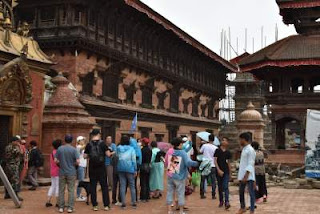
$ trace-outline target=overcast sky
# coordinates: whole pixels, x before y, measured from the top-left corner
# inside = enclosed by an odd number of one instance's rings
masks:
[[[275,0],[140,0],[186,32],[193,37],[211,49],[218,54],[220,53],[221,38],[220,36],[222,29],[226,30],[228,35],[229,26],[231,30],[231,43],[235,50],[237,49],[237,36],[239,39],[238,52],[242,55],[245,45],[245,29],[247,28],[248,35],[247,50],[249,53],[253,53],[253,37],[254,39],[254,50],[256,51],[261,48],[261,29],[263,25],[263,34],[267,39],[267,45],[275,42],[275,27],[277,23],[278,29],[278,35],[279,39],[283,38],[296,33],[293,26],[287,26],[282,23],[282,18],[279,14],[279,10]],[[232,57],[237,56],[233,52]]]

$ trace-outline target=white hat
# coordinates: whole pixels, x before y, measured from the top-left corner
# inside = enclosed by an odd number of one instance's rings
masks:
[[[79,142],[86,139],[86,138],[82,136],[78,136],[77,138],[77,142]]]
[[[188,139],[187,137],[183,137],[182,140],[183,141],[185,142],[189,140]]]

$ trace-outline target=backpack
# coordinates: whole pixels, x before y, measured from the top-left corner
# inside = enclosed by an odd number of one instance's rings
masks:
[[[91,150],[89,155],[90,161],[92,164],[97,165],[103,165],[105,162],[105,155],[101,149],[101,143],[104,143],[100,141],[98,143],[94,143],[92,140],[90,143],[91,147]]]
[[[35,161],[35,167],[39,168],[37,167],[43,167],[44,163],[44,157],[40,150],[37,149],[36,152],[37,150],[37,157]]]

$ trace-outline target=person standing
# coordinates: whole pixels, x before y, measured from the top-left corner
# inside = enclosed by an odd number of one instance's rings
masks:
[[[250,213],[253,214],[255,209],[255,162],[256,154],[254,150],[250,144],[251,140],[251,136],[250,133],[246,132],[241,134],[240,133],[239,139],[242,149],[239,168],[238,175],[238,179],[240,182],[239,191],[239,195],[241,207],[238,212],[238,214],[242,214],[246,212],[245,197],[245,189],[247,185],[249,187],[248,188],[250,196]]]
[[[89,173],[91,193],[91,200],[94,212],[99,210],[98,206],[97,197],[97,183],[99,182],[101,189],[103,198],[104,210],[106,211],[110,210],[110,206],[109,191],[108,191],[106,174],[105,165],[105,158],[107,155],[110,156],[110,151],[106,145],[101,139],[101,134],[99,129],[93,129],[91,133],[91,141],[87,145],[84,152],[85,156],[84,157],[89,159]]]
[[[28,159],[29,159],[28,155],[28,151],[26,147],[26,141],[25,139],[21,139],[20,142],[20,150],[22,151],[21,158],[20,166],[19,170],[20,174],[19,193],[20,192],[23,180],[24,180],[27,174],[28,170]]]
[[[231,158],[231,154],[229,150],[228,149],[229,142],[228,138],[224,137],[222,140],[220,147],[216,150],[214,157],[215,157],[215,164],[217,171],[217,178],[218,186],[219,198],[220,204],[219,202],[219,207],[223,207],[224,204],[227,211],[230,207],[229,198],[229,182],[231,169],[230,162]],[[225,195],[225,197],[223,197],[223,192]]]
[[[143,202],[147,202],[150,198],[150,187],[149,183],[151,166],[152,151],[151,150],[149,147],[149,144],[150,142],[148,138],[144,138],[140,141],[142,141],[142,147],[143,145],[142,152],[142,164],[140,170],[140,187],[141,185],[140,200]]]
[[[173,214],[172,205],[174,201],[174,194],[176,191],[176,199],[178,200],[179,212],[181,214],[185,214],[184,210],[185,200],[185,189],[186,179],[188,176],[188,167],[197,167],[199,162],[192,161],[184,150],[182,150],[182,146],[183,142],[181,138],[174,138],[171,142],[174,148],[173,153],[166,155],[165,164],[167,168],[167,198],[168,214]]]
[[[112,138],[111,136],[107,136],[105,141],[106,145],[110,151],[110,156],[106,156],[105,159],[105,164],[107,176],[107,181],[108,187],[110,190],[113,186],[113,168],[114,168],[112,164],[112,158],[115,153],[116,149],[116,146],[114,142],[113,144]]]
[[[263,202],[267,202],[267,190],[265,174],[265,170],[264,159],[265,159],[263,151],[260,150],[260,144],[257,142],[255,141],[251,144],[254,149],[256,153],[255,164],[255,173],[257,190],[256,191],[256,200],[259,201],[263,200]]]
[[[19,168],[21,160],[22,150],[20,150],[20,145],[19,147],[20,142],[19,138],[15,137],[12,137],[9,144],[5,148],[5,172],[7,176],[10,183],[11,183],[12,187],[16,194],[20,202],[24,200],[18,195],[19,189],[20,179],[19,177],[20,173]],[[5,199],[9,199],[11,198],[9,194],[6,189],[5,194]]]
[[[217,149],[217,146],[213,145],[213,142],[215,137],[212,133],[209,137],[209,142],[202,145],[201,150],[200,148],[200,153],[202,153],[204,158],[210,160],[211,168],[211,173],[210,173],[207,175],[201,175],[200,193],[201,199],[205,199],[206,198],[205,193],[206,182],[210,177],[212,184],[212,199],[216,199],[216,169],[214,159],[214,155]]]
[[[77,139],[77,151],[79,152],[80,156],[80,161],[79,166],[77,170],[77,176],[78,184],[81,180],[82,182],[85,178],[85,174],[87,165],[87,161],[84,157],[84,150],[86,146],[86,138],[82,136],[78,136]],[[77,187],[77,196],[76,201],[81,202],[83,202],[87,200],[87,198],[86,197],[81,195],[81,192],[82,188]]]
[[[52,197],[54,196],[58,199],[59,194],[59,167],[55,161],[55,156],[58,148],[62,145],[62,141],[58,139],[59,140],[54,140],[52,144],[53,148],[53,150],[49,157],[50,161],[50,169],[51,181],[51,185],[48,192],[48,197],[46,205],[46,207],[50,207],[53,206],[51,202]],[[58,208],[58,200],[57,201],[56,205]]]
[[[165,154],[158,148],[157,147],[157,142],[153,141],[151,142],[152,154],[151,162],[150,181],[150,190],[152,194],[152,197],[156,199],[160,198],[161,194],[161,193],[163,190],[163,185],[164,165],[164,158]]]
[[[31,148],[29,154],[29,163],[28,176],[29,182],[31,182],[32,187],[28,189],[30,190],[33,191],[39,186],[37,179],[38,175],[38,168],[42,166],[43,163],[41,163],[41,154],[37,147],[37,142],[35,141],[31,141],[30,144]]]
[[[80,162],[80,155],[76,149],[72,145],[73,137],[68,133],[65,137],[65,145],[59,147],[56,153],[55,157],[55,161],[59,167],[59,212],[62,213],[64,212],[65,204],[65,189],[67,185],[68,195],[67,212],[71,214],[74,210],[74,206],[75,184],[77,172],[76,169]]]
[[[124,209],[126,208],[126,196],[127,182],[129,185],[131,196],[131,204],[133,208],[137,208],[136,199],[135,177],[137,176],[137,160],[136,153],[134,149],[130,144],[130,140],[128,136],[123,136],[121,139],[120,144],[117,148],[117,154],[119,158],[117,167],[119,175],[120,181],[120,186],[121,204],[122,202],[121,208]]]

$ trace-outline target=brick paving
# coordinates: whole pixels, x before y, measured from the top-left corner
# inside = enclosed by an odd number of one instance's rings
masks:
[[[288,189],[284,189],[280,187],[269,188],[269,199],[267,204],[258,204],[258,207],[256,211],[257,214],[269,214],[273,213],[278,214],[320,214],[320,190],[310,190]],[[23,207],[19,209],[14,208],[12,201],[2,199],[4,194],[0,194],[0,214],[40,214],[44,213],[49,214],[56,214],[57,210],[54,208],[46,208],[44,205],[46,201],[46,194],[48,189],[47,187],[43,187],[34,192],[24,191],[20,194],[24,198]],[[198,192],[191,195],[187,200],[187,204],[190,209],[189,214],[203,214],[210,213],[214,214],[231,213],[236,213],[239,206],[236,186],[231,188],[231,202],[232,208],[228,211],[223,210],[225,209],[218,208],[218,201],[209,199],[201,200],[200,201]],[[131,209],[129,206],[127,210],[122,210],[118,207],[114,207],[107,213],[121,214],[130,213],[135,214],[139,214],[143,213],[147,214],[165,214],[166,212],[165,199],[154,200],[145,204],[139,203],[136,210]],[[76,214],[82,214],[91,213],[91,207],[82,202],[76,202]],[[106,212],[104,211],[99,211],[98,213]],[[98,201],[102,201],[100,197]],[[99,191],[99,197],[101,194]]]

